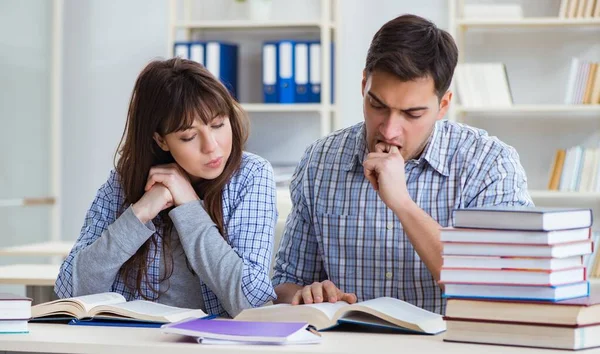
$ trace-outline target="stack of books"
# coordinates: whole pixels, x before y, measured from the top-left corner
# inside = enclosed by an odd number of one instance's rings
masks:
[[[594,320],[595,316],[581,317],[578,313],[595,308],[596,301],[589,298],[589,287],[583,258],[594,250],[591,239],[592,211],[587,209],[528,208],[515,207],[511,208],[479,208],[454,210],[454,227],[442,229],[441,236],[444,262],[441,273],[441,281],[445,287],[444,295],[448,300],[446,314],[447,332],[445,341],[468,342],[567,349],[583,349],[600,345],[600,320]]]
[[[4,293],[0,293],[0,334],[17,333],[28,333],[28,322],[31,317],[31,305],[32,299],[26,297]]]

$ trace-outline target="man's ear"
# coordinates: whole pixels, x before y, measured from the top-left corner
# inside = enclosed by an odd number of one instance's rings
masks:
[[[169,150],[168,144],[166,142],[162,136],[156,132],[155,132],[153,136],[153,138],[157,144],[163,151],[168,152]]]
[[[366,69],[363,69],[363,74],[361,86],[361,96],[363,96],[364,98],[365,93],[365,89],[367,82],[367,74]]]
[[[451,91],[447,91],[444,95],[440,100],[440,110],[438,114],[437,119],[438,120],[442,119],[446,114],[450,106],[451,101],[453,94]]]

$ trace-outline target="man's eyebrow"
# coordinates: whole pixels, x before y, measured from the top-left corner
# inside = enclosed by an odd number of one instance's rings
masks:
[[[399,110],[405,113],[410,113],[415,111],[426,110],[429,108],[426,106],[416,106],[418,107],[413,107],[405,109],[401,109]],[[373,93],[370,91],[368,91],[368,95],[378,103],[383,106],[387,108],[391,108],[386,104],[379,98]]]
[[[370,91],[368,91],[368,95],[373,99],[379,103],[381,105],[387,108],[388,108],[388,105],[386,104],[373,93]]]

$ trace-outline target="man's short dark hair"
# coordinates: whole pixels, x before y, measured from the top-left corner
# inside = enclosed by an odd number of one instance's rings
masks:
[[[382,26],[373,38],[367,55],[365,68],[368,75],[375,71],[381,71],[391,73],[403,81],[409,81],[429,76],[433,78],[436,94],[440,99],[449,88],[457,62],[458,50],[455,41],[449,33],[439,28],[432,22],[416,15],[405,14],[391,20]]]

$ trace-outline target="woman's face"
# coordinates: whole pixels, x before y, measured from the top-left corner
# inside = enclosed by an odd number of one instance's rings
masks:
[[[193,183],[200,179],[211,180],[220,176],[224,169],[232,150],[232,130],[229,117],[225,116],[217,116],[208,125],[198,119],[195,120],[191,128],[187,130],[166,134],[163,138],[155,132],[155,140],[162,149],[171,153],[176,163],[187,172]]]

